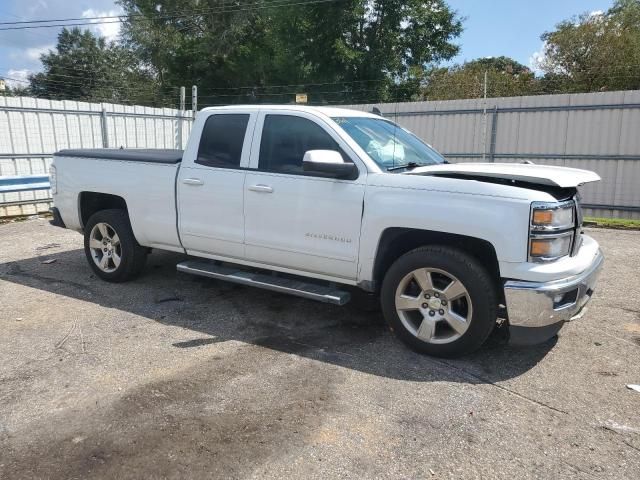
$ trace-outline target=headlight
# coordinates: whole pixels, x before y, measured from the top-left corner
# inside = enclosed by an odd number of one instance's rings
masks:
[[[557,231],[569,229],[575,227],[575,206],[573,201],[551,204],[544,202],[534,202],[532,205],[531,229],[535,231]]]
[[[528,255],[529,261],[536,262],[552,261],[571,254],[576,232],[576,203],[572,200],[561,202],[533,202],[531,210],[529,244]]]

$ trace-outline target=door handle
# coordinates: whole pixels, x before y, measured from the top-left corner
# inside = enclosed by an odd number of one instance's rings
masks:
[[[202,180],[195,178],[185,178],[187,179],[183,179],[183,183],[189,185],[197,186],[201,186],[205,184],[204,183]]]
[[[249,190],[262,193],[273,193],[273,188],[270,186],[262,184],[256,184],[258,185],[253,185],[248,187]]]

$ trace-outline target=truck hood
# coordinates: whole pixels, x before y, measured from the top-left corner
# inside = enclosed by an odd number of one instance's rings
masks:
[[[591,171],[564,167],[528,164],[504,163],[459,163],[455,164],[444,164],[419,167],[403,173],[409,175],[457,177],[463,177],[482,181],[483,178],[492,179],[502,179],[519,181],[542,185],[555,186],[564,188],[581,186],[586,183],[595,182],[601,179],[599,175]]]

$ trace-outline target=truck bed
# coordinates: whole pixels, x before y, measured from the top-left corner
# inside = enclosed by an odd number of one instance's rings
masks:
[[[176,176],[180,166],[183,152],[179,150],[145,149],[79,149],[75,150],[62,150],[54,155],[54,163],[56,170],[57,192],[54,198],[66,227],[79,231],[83,230],[82,218],[78,208],[81,203],[90,204],[101,200],[92,197],[96,195],[118,197],[126,204],[133,232],[137,240],[142,246],[182,252],[177,231],[176,192]]]
[[[58,151],[55,155],[58,156],[84,158],[138,162],[169,164],[176,164],[181,162],[183,154],[183,150],[166,149],[70,149]]]

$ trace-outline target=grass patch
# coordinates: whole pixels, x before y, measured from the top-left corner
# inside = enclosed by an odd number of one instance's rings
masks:
[[[640,220],[620,219],[616,219],[593,217],[584,217],[584,225],[592,227],[606,228],[628,230],[640,230]]]

